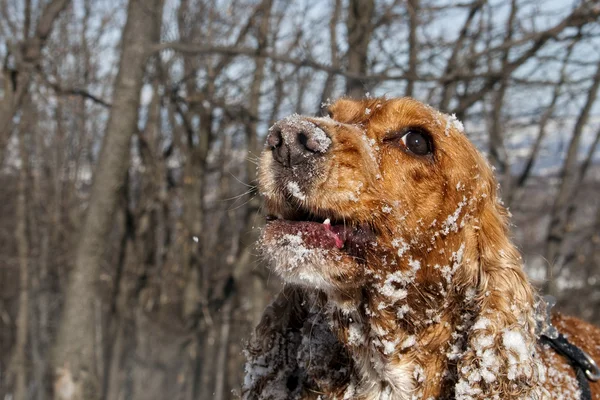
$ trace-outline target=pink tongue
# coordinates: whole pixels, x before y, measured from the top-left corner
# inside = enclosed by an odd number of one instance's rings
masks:
[[[323,226],[333,238],[335,242],[335,246],[340,249],[343,248],[344,244],[343,240],[339,237],[337,233],[336,233],[331,229],[331,225],[327,223],[322,223]]]

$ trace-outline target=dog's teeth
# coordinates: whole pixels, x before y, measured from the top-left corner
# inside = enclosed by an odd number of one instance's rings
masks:
[[[330,223],[330,219],[328,217],[323,223],[323,224],[328,225],[332,224]]]

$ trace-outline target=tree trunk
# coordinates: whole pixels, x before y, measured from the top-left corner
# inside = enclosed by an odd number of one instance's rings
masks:
[[[365,75],[367,71],[368,52],[368,48],[374,28],[373,18],[375,5],[373,0],[351,0],[348,9],[348,14],[346,23],[347,27],[348,45],[347,59],[348,65],[348,72],[356,74]],[[363,98],[366,91],[365,88],[365,83],[360,80],[352,78],[347,78],[346,85],[346,95],[355,98]]]
[[[225,400],[226,378],[227,367],[226,363],[228,352],[230,336],[232,307],[233,303],[231,299],[227,299],[221,310],[222,315],[221,328],[219,340],[219,346],[216,359],[216,366],[215,389],[213,397],[214,400]]]
[[[337,27],[342,8],[342,4],[341,0],[335,0],[332,14],[329,25],[331,66],[334,68],[339,68],[340,64],[340,60],[338,55],[337,32]],[[317,112],[318,114],[324,111],[323,108],[326,108],[331,99],[335,83],[336,75],[329,72],[325,81],[319,103],[317,106]]]
[[[28,171],[29,158],[25,143],[25,132],[21,132],[19,139],[19,153],[21,164],[18,186],[18,195],[16,207],[16,212],[17,222],[15,235],[17,240],[19,264],[19,305],[16,323],[16,338],[15,349],[12,361],[12,366],[15,377],[14,396],[14,400],[25,400],[27,397],[27,380],[28,376],[27,347],[29,331],[29,304],[30,300],[29,291],[29,282],[30,278],[29,267],[29,255],[30,251],[29,240],[27,233],[27,189],[29,176]]]
[[[506,148],[505,141],[505,135],[503,115],[504,104],[507,91],[510,83],[508,75],[504,75],[500,80],[499,86],[493,95],[491,115],[491,125],[489,131],[489,154],[491,163],[497,170],[496,174],[502,189],[502,195],[508,197],[511,190],[511,173],[510,162]],[[505,44],[513,40],[514,22],[518,9],[516,0],[511,0],[511,11],[507,22],[506,29]],[[502,69],[505,70],[509,62],[509,51],[505,50],[502,56]]]
[[[259,228],[263,222],[260,216],[260,200],[257,194],[257,188],[254,186],[247,194],[248,200],[245,206],[238,250],[233,270],[233,281],[238,284],[240,303],[249,305],[241,322],[230,333],[229,354],[238,354],[230,349],[236,345],[235,340],[246,336],[258,322],[266,305],[265,286],[265,280],[255,271],[258,260],[255,248],[258,238]],[[273,0],[263,0],[261,6],[261,20],[258,30],[259,55],[255,60],[255,68],[250,89],[248,113],[250,117],[246,124],[245,134],[247,147],[250,157],[247,157],[245,165],[247,182],[252,185],[256,185],[256,165],[251,158],[258,157],[261,150],[258,139],[259,108],[261,96],[261,89],[265,76],[265,70],[266,58],[260,56],[265,53],[268,45],[268,37]],[[240,368],[234,382],[241,382],[243,376]]]
[[[249,199],[246,206],[239,254],[237,258],[237,264],[234,270],[234,277],[236,281],[241,281],[242,275],[249,275],[250,282],[244,285],[249,290],[248,299],[253,306],[248,318],[252,325],[257,323],[266,304],[262,301],[264,287],[259,278],[251,273],[256,260],[256,256],[253,250],[258,237],[258,232],[256,228],[260,226],[261,222],[259,218],[260,201],[254,188],[248,195]],[[250,105],[248,109],[250,120],[246,125],[246,140],[248,151],[251,156],[258,156],[260,152],[260,147],[258,143],[258,131],[260,91],[264,78],[264,72],[266,59],[262,57],[257,57],[255,63],[255,69],[250,91]],[[264,0],[262,4],[262,17],[259,29],[258,39],[259,43],[259,55],[266,51],[272,4],[273,0]],[[256,185],[256,165],[249,156],[246,161],[247,182],[252,185]]]
[[[128,18],[123,32],[122,49],[119,71],[115,84],[114,99],[92,189],[90,203],[80,236],[80,241],[77,249],[74,269],[70,275],[62,317],[54,350],[55,386],[55,396],[59,399],[98,399],[101,393],[94,348],[95,338],[94,302],[97,279],[107,246],[107,236],[110,231],[117,206],[118,193],[125,180],[129,163],[130,140],[137,127],[138,111],[148,50],[159,38],[162,15],[163,0],[140,1],[130,0],[128,8]]]
[[[414,87],[417,76],[417,69],[419,45],[418,44],[417,31],[419,24],[419,0],[408,0],[407,5],[407,10],[409,14],[409,32],[408,36],[409,52],[407,85],[405,93],[406,96],[411,97],[414,95]]]
[[[28,92],[34,70],[41,60],[42,56],[42,51],[50,34],[55,21],[63,10],[70,4],[70,0],[53,0],[46,5],[40,17],[34,35],[29,39],[30,22],[29,13],[26,5],[24,41],[14,46],[9,46],[9,50],[12,54],[14,61],[14,69],[9,69],[5,64],[3,73],[7,76],[11,76],[11,79],[5,79],[4,95],[0,102],[0,164],[2,164],[6,147],[13,129],[13,120]]]

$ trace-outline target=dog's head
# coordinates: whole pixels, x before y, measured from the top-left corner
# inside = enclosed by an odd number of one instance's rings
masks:
[[[460,244],[443,242],[448,237],[454,235],[468,223],[476,230],[485,204],[490,204],[495,212],[495,182],[488,164],[462,132],[462,124],[452,116],[445,115],[413,99],[395,99],[339,100],[329,108],[329,118],[313,118],[293,116],[277,122],[269,131],[265,150],[260,161],[260,189],[266,200],[268,220],[263,236],[262,248],[271,265],[286,281],[327,290],[362,286],[371,274],[392,270],[412,258],[413,267],[434,253],[438,263],[460,250]],[[441,249],[449,253],[440,257]]]

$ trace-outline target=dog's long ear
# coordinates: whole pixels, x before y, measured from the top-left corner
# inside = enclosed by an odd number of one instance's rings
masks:
[[[484,206],[480,213],[478,229],[475,233],[478,256],[477,261],[478,272],[477,277],[477,296],[476,300],[479,307],[479,316],[493,318],[501,322],[506,327],[516,324],[534,334],[535,328],[535,323],[533,319],[535,297],[534,291],[525,274],[521,256],[509,239],[508,230],[507,211],[494,199]]]
[[[297,393],[298,388],[289,388],[288,379],[299,379],[292,374],[297,373],[297,361],[296,357],[301,340],[301,329],[308,313],[303,290],[288,285],[264,311],[262,318],[245,350],[247,361],[245,367],[246,372],[244,384],[242,390],[242,400],[256,400],[270,398],[268,393],[276,393],[287,394],[285,398],[293,398]]]
[[[479,205],[477,216],[466,230],[467,240],[465,274],[466,284],[472,288],[470,302],[474,315],[473,324],[468,332],[467,347],[458,364],[459,379],[456,389],[456,399],[476,399],[493,398],[497,395],[504,399],[523,398],[542,393],[542,384],[545,379],[545,371],[536,354],[535,311],[535,298],[534,291],[523,270],[522,259],[508,236],[507,212],[497,200],[493,188]]]

